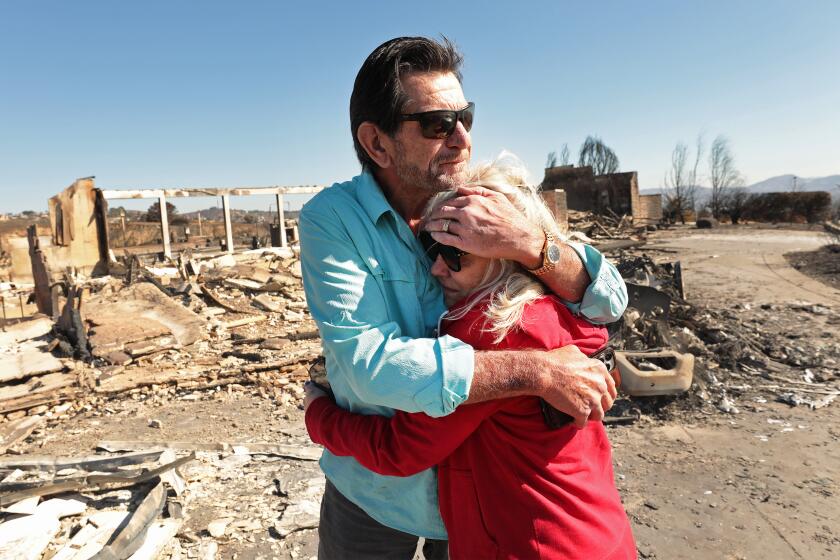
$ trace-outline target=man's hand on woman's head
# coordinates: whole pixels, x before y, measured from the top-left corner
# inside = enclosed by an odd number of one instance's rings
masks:
[[[617,392],[614,380],[601,361],[589,358],[580,351],[577,346],[570,345],[545,353],[545,373],[543,379],[543,390],[540,395],[555,408],[572,416],[577,426],[583,428],[588,420],[599,421],[603,419],[605,414],[612,406],[617,396]]]
[[[303,404],[304,406],[304,411],[306,411],[311,403],[315,400],[322,397],[326,397],[329,395],[319,388],[313,383],[310,381],[306,381],[304,384],[304,389],[305,395]]]
[[[529,268],[536,268],[541,262],[540,255],[544,240],[544,233],[538,225],[530,222],[515,208],[505,195],[482,187],[460,187],[458,191],[459,196],[447,201],[434,211],[424,226],[436,241],[484,258],[502,258],[516,261]]]

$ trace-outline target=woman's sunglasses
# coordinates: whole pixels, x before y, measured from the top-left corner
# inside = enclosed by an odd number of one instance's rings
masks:
[[[458,273],[461,269],[460,257],[468,253],[451,246],[441,244],[433,239],[430,233],[426,231],[422,231],[419,235],[419,239],[423,247],[425,252],[433,262],[436,261],[438,255],[440,255],[449,269]]]
[[[399,115],[399,121],[418,121],[420,125],[422,135],[426,138],[433,139],[439,139],[448,138],[455,130],[459,121],[462,123],[466,131],[470,132],[473,122],[475,105],[473,102],[469,102],[466,108],[457,111],[447,110],[439,110]]]

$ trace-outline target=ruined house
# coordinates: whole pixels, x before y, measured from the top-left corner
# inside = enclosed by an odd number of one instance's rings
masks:
[[[662,215],[661,195],[639,195],[637,172],[615,173],[595,176],[590,166],[576,167],[571,165],[546,168],[542,186],[544,199],[548,200],[552,191],[563,191],[565,198],[565,207],[569,210],[592,212],[598,214],[604,214],[610,211],[619,216],[626,215],[632,217],[634,224],[643,225],[660,222]]]
[[[173,254],[166,205],[166,198],[200,196],[220,197],[222,202],[224,227],[223,252],[233,253],[235,248],[230,213],[230,196],[272,195],[276,197],[277,225],[276,246],[287,247],[289,233],[296,239],[294,224],[287,232],[283,202],[283,194],[311,194],[322,190],[320,186],[207,188],[112,190],[96,188],[92,177],[77,180],[65,190],[49,199],[50,235],[39,235],[35,226],[29,226],[26,238],[10,238],[12,273],[17,280],[32,280],[35,285],[35,298],[40,312],[53,316],[60,293],[61,279],[68,273],[89,276],[108,274],[113,258],[109,237],[108,212],[108,201],[122,199],[156,199],[161,209],[160,220],[160,245],[147,248],[153,253],[161,252],[165,260],[171,259]]]

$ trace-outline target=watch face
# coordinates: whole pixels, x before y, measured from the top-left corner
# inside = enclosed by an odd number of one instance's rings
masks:
[[[547,259],[550,263],[555,264],[559,262],[561,252],[559,246],[553,243],[547,247],[546,255]]]

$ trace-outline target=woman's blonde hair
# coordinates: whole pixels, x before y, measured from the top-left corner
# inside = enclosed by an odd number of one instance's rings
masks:
[[[545,287],[517,262],[505,259],[493,259],[488,267],[483,279],[473,291],[467,304],[447,314],[445,319],[454,320],[462,318],[479,302],[489,297],[490,302],[485,311],[484,329],[495,336],[494,343],[498,343],[521,322],[524,310],[527,305],[545,294]],[[503,194],[522,215],[527,220],[554,234],[556,239],[563,241],[567,238],[558,229],[555,219],[545,204],[536,187],[527,184],[527,172],[521,161],[510,152],[502,152],[495,160],[473,166],[470,171],[467,186],[479,186]],[[424,215],[428,217],[433,211],[446,201],[458,195],[455,191],[444,191],[434,196],[427,205]]]

